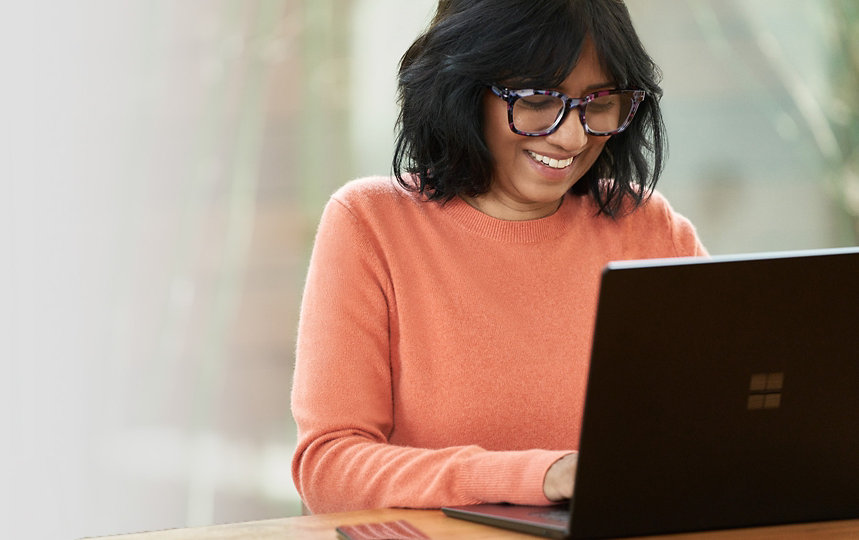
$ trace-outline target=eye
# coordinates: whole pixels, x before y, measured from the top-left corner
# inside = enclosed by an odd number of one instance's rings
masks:
[[[613,93],[612,95],[604,96],[597,98],[586,105],[589,112],[597,113],[610,112],[618,106],[619,102],[619,96]]]
[[[521,104],[522,107],[535,111],[550,110],[557,110],[561,104],[561,100],[555,97],[547,95],[533,95],[531,96],[523,97],[518,100],[517,104]]]

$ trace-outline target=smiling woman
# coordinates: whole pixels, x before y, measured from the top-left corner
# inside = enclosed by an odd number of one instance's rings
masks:
[[[326,206],[316,237],[301,308],[292,399],[298,434],[292,474],[302,499],[313,512],[382,507],[432,507],[501,501],[545,505],[571,496],[599,274],[610,260],[706,254],[691,224],[653,190],[662,167],[663,139],[657,70],[637,38],[624,3],[618,0],[441,0],[431,25],[404,54],[399,71],[400,111],[393,177],[356,179],[336,192]]]

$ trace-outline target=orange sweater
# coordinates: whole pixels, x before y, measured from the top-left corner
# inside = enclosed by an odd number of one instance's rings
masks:
[[[619,220],[598,216],[590,198],[567,195],[557,213],[543,219],[520,222],[500,221],[479,212],[457,198],[446,204],[427,201],[396,186],[391,178],[372,178],[350,182],[334,195],[324,210],[309,268],[300,319],[291,409],[298,426],[298,442],[293,461],[293,479],[305,503],[314,513],[378,507],[425,507],[503,501],[520,504],[548,504],[541,487],[548,466],[567,453],[577,449],[600,273],[610,260],[705,254],[692,226],[657,193],[646,206]]]

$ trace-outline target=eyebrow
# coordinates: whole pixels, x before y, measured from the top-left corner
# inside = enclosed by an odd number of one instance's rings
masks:
[[[608,81],[610,82],[604,82],[589,86],[585,88],[585,93],[591,93],[604,88],[611,88],[616,86],[616,83]]]
[[[584,88],[584,95],[590,94],[603,89],[612,89],[617,88],[617,83],[612,81],[606,81],[591,85]],[[535,89],[539,89],[546,90],[550,89],[564,93],[563,92],[560,87],[549,88],[545,87],[541,88],[537,87],[527,87],[513,84],[510,88]]]

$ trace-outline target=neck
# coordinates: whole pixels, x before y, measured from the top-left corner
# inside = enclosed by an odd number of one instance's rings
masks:
[[[471,206],[477,210],[491,217],[507,221],[520,221],[533,220],[547,217],[555,213],[560,207],[563,201],[563,197],[557,200],[546,203],[530,203],[524,204],[510,203],[500,200],[489,198],[486,194],[475,197],[471,197],[463,195],[460,197]]]

